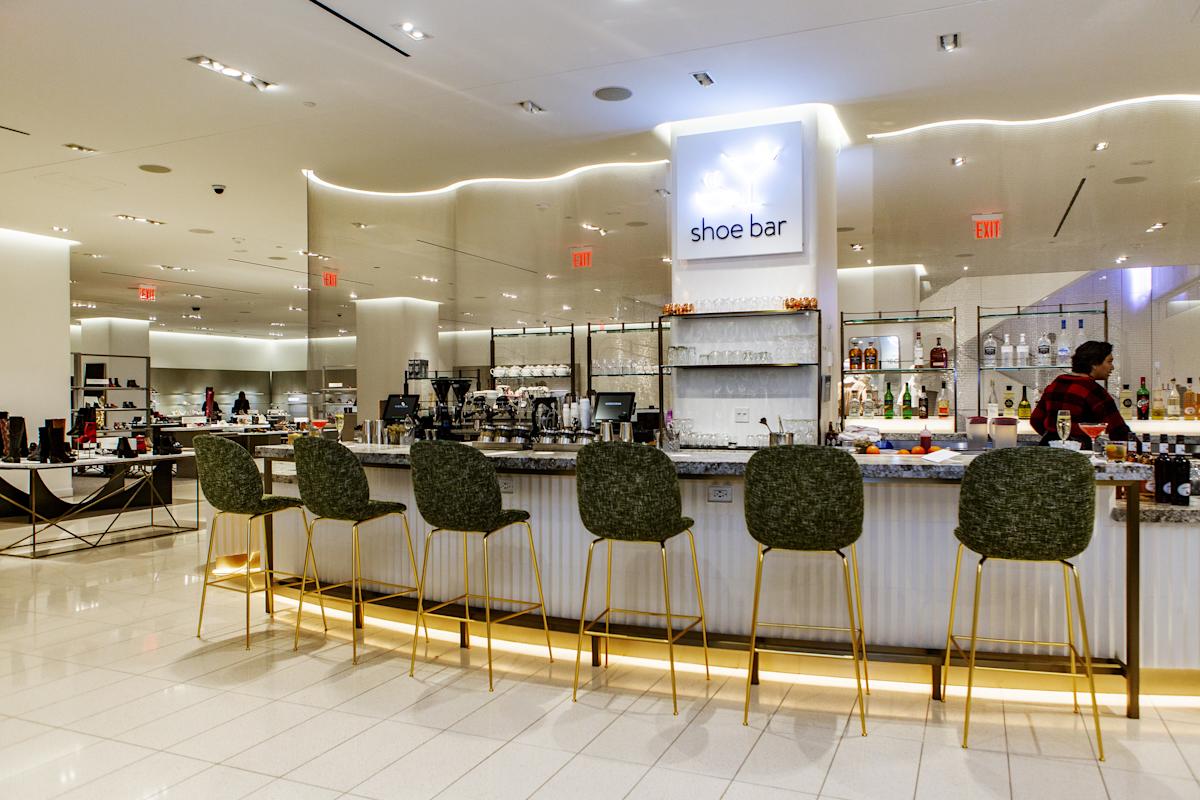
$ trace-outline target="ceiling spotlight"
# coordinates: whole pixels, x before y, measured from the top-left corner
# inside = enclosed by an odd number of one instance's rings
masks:
[[[293,289],[301,291],[309,292],[313,290],[309,287],[300,285],[293,285]]]
[[[665,256],[661,258],[661,262],[667,264],[672,264],[672,260],[670,256]]]
[[[872,265],[873,263],[872,259],[868,258],[866,261],[867,265]]]
[[[1102,275],[1097,279],[1102,280],[1107,280],[1107,275]]]
[[[90,154],[98,152],[98,150],[75,143],[68,143],[63,145],[66,148],[74,151],[86,154]]]
[[[558,276],[551,274],[546,274],[545,277],[547,279],[554,279]]]
[[[516,324],[523,326],[527,325],[527,322],[523,320],[518,319],[517,321],[516,319]]]
[[[97,304],[90,302],[74,301],[70,304],[72,308],[87,309],[97,309]]]
[[[502,292],[502,297],[509,299],[517,299],[518,295],[511,293],[506,292]]]
[[[581,223],[581,227],[586,230],[593,231],[599,231],[601,227],[593,225],[589,223]]]
[[[655,191],[659,196],[665,198],[671,196],[671,192],[665,188],[657,188]]]
[[[59,226],[51,226],[51,230],[58,232],[69,232],[69,228],[63,226]]]
[[[609,233],[608,229],[600,228],[597,230],[601,237],[607,236]]]
[[[210,58],[203,56],[194,56],[186,60],[201,67],[252,86],[260,91],[264,91],[276,85],[243,70],[229,66]]]
[[[419,29],[411,22],[407,21],[398,26],[401,31],[410,38],[417,41],[421,41],[433,37]]]
[[[148,321],[154,322],[157,321],[157,317],[152,315],[148,317]]]
[[[288,310],[294,312],[303,312],[305,309],[301,307],[298,307],[289,305]]]
[[[593,291],[597,293],[601,293],[603,291],[599,288],[593,288]]]
[[[1093,150],[1099,152],[1108,149],[1110,143],[1106,141],[1100,141],[1093,146]]]
[[[181,315],[181,319],[201,320],[202,316],[198,314],[189,314]]]
[[[1128,257],[1123,255],[1114,259],[1116,264],[1122,264],[1128,262]]]
[[[565,304],[562,305],[562,310],[565,311],[570,311],[572,310],[572,306]]]
[[[957,156],[950,159],[951,165],[957,167],[961,167],[965,162],[964,157]]]
[[[469,312],[465,311],[464,313],[463,311],[463,316],[473,316],[473,312]]]
[[[938,49],[944,52],[953,52],[961,47],[960,33],[951,33],[949,34],[943,34],[938,37]]]
[[[1148,228],[1146,230],[1147,233],[1152,233],[1162,229],[1165,227],[1166,223],[1160,222],[1156,222]]]
[[[167,224],[164,222],[148,218],[124,214],[116,214],[115,218],[122,221],[131,221],[139,223],[159,226]]]
[[[182,296],[189,298],[198,299],[205,299],[206,296],[200,294],[188,293],[182,293]]]
[[[88,257],[94,259],[98,259],[105,257],[101,254],[95,253],[86,253],[82,252],[78,254],[82,257]]]
[[[355,228],[361,230],[365,229],[369,227],[366,223],[358,222],[352,222],[351,225]]]
[[[969,266],[968,265],[964,265],[963,267],[963,271],[967,271],[969,270]]]
[[[280,332],[270,331],[269,333],[268,331],[268,336],[275,337],[282,337],[285,335],[284,334]]]
[[[192,273],[196,271],[194,268],[189,268],[180,266],[164,265],[158,264],[160,265],[152,265],[163,271],[175,271],[179,272]]]
[[[418,276],[413,276],[418,278],[423,281],[433,283],[438,283],[440,279],[436,277],[427,275],[420,275]]]
[[[271,322],[270,325],[272,327],[285,327],[286,323],[282,322]]]
[[[348,329],[338,329],[338,335],[344,335],[350,332]]]
[[[326,261],[331,259],[332,257],[315,252],[304,250],[298,250],[297,253],[304,256],[315,258],[319,260]]]
[[[691,73],[691,75],[701,87],[707,87],[713,85],[714,81],[708,73],[703,71]]]
[[[353,291],[349,293],[349,298],[353,300],[358,299],[358,297],[357,293]]]
[[[859,243],[850,243],[850,249],[855,252],[860,252],[864,249],[864,245]]]
[[[520,108],[526,112],[532,114],[540,114],[545,112],[545,109],[531,100],[524,100],[517,103]]]

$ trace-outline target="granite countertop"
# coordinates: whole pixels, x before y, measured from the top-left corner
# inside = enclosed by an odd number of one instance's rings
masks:
[[[919,456],[885,455],[855,455],[866,480],[922,479],[956,481],[962,478],[967,465],[975,456],[971,454],[960,454],[943,463],[930,462]],[[681,476],[737,477],[743,475],[752,451],[697,450],[668,454]],[[494,461],[498,470],[508,472],[574,472],[576,454],[572,452],[552,452],[488,450],[482,451]],[[356,453],[364,466],[389,467],[409,467],[409,447],[350,443],[348,447]],[[1151,468],[1147,465],[1105,462],[1096,466],[1096,480],[1122,481],[1145,480],[1151,476]],[[255,456],[289,461],[294,455],[290,445],[268,445],[255,448]]]
[[[1181,506],[1162,505],[1144,502],[1139,507],[1139,518],[1142,523],[1177,524],[1189,526],[1194,530],[1200,531],[1200,505]],[[1115,521],[1123,522],[1127,519],[1126,509],[1123,504],[1119,504],[1110,511],[1111,518]]]
[[[164,461],[174,461],[194,458],[194,452],[186,449],[183,453],[170,455],[160,455],[142,454],[135,458],[120,458],[113,456],[80,457],[76,452],[76,460],[72,463],[45,463],[38,461],[24,460],[18,463],[0,462],[0,470],[35,470],[114,465],[133,465]]]

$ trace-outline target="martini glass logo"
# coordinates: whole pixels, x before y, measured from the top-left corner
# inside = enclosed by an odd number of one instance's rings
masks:
[[[742,152],[730,153],[723,152],[720,157],[722,168],[705,172],[701,179],[702,187],[694,196],[695,203],[704,214],[712,214],[730,210],[758,211],[764,206],[759,190],[759,185],[764,177],[774,170],[783,147],[759,141],[754,147]]]

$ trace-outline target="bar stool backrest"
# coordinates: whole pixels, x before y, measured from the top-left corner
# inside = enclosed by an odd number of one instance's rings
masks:
[[[681,532],[682,504],[675,466],[662,451],[646,445],[622,442],[595,442],[582,448],[577,457],[577,498],[582,521],[586,529],[595,536],[611,539],[635,541],[661,541]]]
[[[418,508],[423,519],[433,527],[455,531],[490,531],[501,514],[502,498],[494,466],[482,452],[466,444],[445,440],[424,440],[413,443],[410,451],[413,485]]]
[[[356,521],[361,518],[370,502],[369,484],[364,470],[354,453],[338,441],[306,436],[296,438],[294,444],[295,458],[300,497],[304,504],[315,516],[343,520]]]
[[[768,547],[793,550],[837,550],[855,543],[862,533],[864,501],[861,469],[851,455],[837,448],[803,445],[769,447],[753,454],[746,465],[744,511],[748,531],[753,538]]]
[[[197,469],[203,494],[210,504],[219,511],[237,514],[258,514],[263,504],[263,480],[253,457],[248,450],[229,439],[208,434],[199,434],[193,440]]]
[[[973,551],[987,557],[1020,560],[1053,561],[1071,558],[1086,549],[1092,537],[1095,511],[1095,489],[1094,470],[1087,456],[1066,450],[1044,447],[1020,447],[995,450],[976,457],[968,466],[961,486],[957,538]]]

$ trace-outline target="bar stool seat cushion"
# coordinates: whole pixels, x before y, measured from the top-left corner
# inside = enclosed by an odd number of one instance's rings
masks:
[[[1095,511],[1095,485],[1094,470],[1087,456],[1067,450],[1043,447],[1017,447],[990,451],[977,457],[968,465],[961,485],[958,526],[954,534],[968,549],[990,558],[1036,561],[1057,561],[1072,558],[1086,549],[1092,537]]]
[[[359,518],[356,522],[361,522],[365,520],[384,516],[390,514],[401,514],[406,512],[406,504],[396,501],[390,501],[370,500],[364,510],[365,515]]]
[[[694,519],[682,515],[678,478],[674,464],[662,451],[646,445],[622,442],[596,442],[581,448],[577,458],[577,494],[581,518],[586,529],[595,536],[608,539],[632,541],[662,542],[693,527]]]
[[[754,539],[771,548],[805,551],[839,550],[856,542],[862,533],[864,499],[861,469],[852,456],[840,449],[805,445],[770,447],[753,454],[746,465],[744,512],[748,531]]]
[[[353,452],[338,441],[313,437],[300,437],[294,444],[299,492],[305,506],[318,517],[357,523],[369,519],[391,513],[403,513],[407,507],[401,502],[372,500],[365,471]]]
[[[301,499],[263,494],[263,479],[251,454],[244,448],[229,439],[201,433],[193,441],[202,491],[209,503],[218,511],[236,514],[261,515],[303,506]]]
[[[521,509],[504,509],[494,465],[481,451],[462,443],[445,440],[428,440],[415,442],[410,451],[414,491],[421,516],[434,528],[453,531],[491,532],[507,526],[529,520],[531,514]]]

